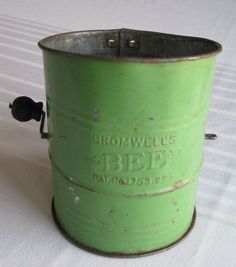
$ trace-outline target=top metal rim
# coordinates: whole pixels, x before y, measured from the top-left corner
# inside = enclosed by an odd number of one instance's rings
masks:
[[[203,59],[215,56],[221,52],[222,48],[221,44],[215,41],[206,38],[181,35],[176,35],[172,34],[155,32],[151,31],[136,30],[132,29],[123,28],[121,29],[99,30],[74,31],[68,32],[52,35],[42,39],[38,42],[38,46],[43,50],[56,54],[76,57],[78,58],[95,60],[113,62],[125,62],[154,63],[165,63],[195,60]],[[158,33],[164,36],[174,37],[176,39],[186,39],[190,40],[201,41],[216,46],[214,51],[193,56],[185,56],[164,58],[152,57],[126,57],[122,56],[118,57],[112,57],[97,55],[87,55],[71,52],[66,51],[62,51],[58,49],[51,48],[46,45],[47,41],[52,41],[56,39],[65,37],[67,35],[69,36],[74,35],[84,35],[94,33],[112,33],[117,32],[127,30],[138,33],[138,32],[142,33],[153,33],[157,34]]]

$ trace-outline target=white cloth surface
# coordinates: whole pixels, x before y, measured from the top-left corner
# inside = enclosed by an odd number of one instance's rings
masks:
[[[26,267],[94,266],[177,267],[236,267],[236,261],[236,118],[236,55],[235,51],[236,35],[236,1],[206,0],[191,1],[187,0],[114,0],[79,1],[67,0],[26,0],[22,1],[12,0],[0,0],[0,159],[0,266],[7,267],[17,266]],[[52,187],[50,167],[47,151],[47,141],[39,139],[39,124],[35,122],[19,123],[11,117],[8,105],[16,96],[27,95],[36,100],[44,100],[44,83],[41,53],[36,43],[39,39],[52,34],[70,30],[121,28],[121,27],[132,28],[211,38],[221,43],[224,49],[218,57],[213,88],[213,93],[207,127],[208,132],[218,133],[218,141],[205,141],[205,161],[201,172],[197,197],[197,221],[194,229],[186,240],[174,248],[166,252],[142,258],[122,259],[107,258],[86,252],[70,244],[57,230],[52,220],[50,207],[52,194]]]

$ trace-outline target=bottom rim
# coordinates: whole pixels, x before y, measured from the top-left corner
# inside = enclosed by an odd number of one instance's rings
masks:
[[[187,230],[179,239],[172,243],[164,247],[154,250],[143,252],[126,254],[124,253],[107,252],[91,247],[90,247],[76,240],[70,235],[66,232],[59,222],[57,218],[56,211],[55,212],[54,197],[52,200],[52,207],[51,205],[52,215],[55,223],[58,229],[65,238],[66,239],[74,245],[82,249],[87,251],[101,256],[114,257],[119,257],[128,258],[146,256],[151,255],[165,251],[175,246],[184,240],[186,236],[190,233],[193,228],[195,224],[196,218],[196,207],[194,207],[194,212],[192,218],[191,224]]]

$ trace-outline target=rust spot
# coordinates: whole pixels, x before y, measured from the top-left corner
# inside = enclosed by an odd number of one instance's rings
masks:
[[[92,111],[92,117],[94,121],[95,121],[99,120],[100,116],[100,109],[99,111],[98,107],[94,107]]]
[[[122,233],[127,233],[128,232],[128,228],[126,227],[124,227]]]
[[[196,210],[194,210],[193,218],[191,224],[185,233],[174,242],[160,249],[156,249],[147,251],[137,250],[128,254],[127,251],[106,252],[105,252],[101,250],[85,245],[77,240],[74,239],[66,233],[64,229],[58,221],[55,210],[54,201],[53,199],[52,204],[52,212],[53,218],[57,227],[61,233],[62,233],[65,238],[75,245],[87,251],[92,252],[98,255],[101,255],[111,257],[122,257],[122,258],[142,256],[146,255],[150,255],[161,251],[165,251],[175,246],[183,240],[190,232],[193,228],[195,223],[196,217]],[[111,232],[111,229],[107,228],[107,231]]]
[[[138,131],[139,129],[138,128],[134,128],[134,131]]]
[[[149,120],[154,121],[154,118],[152,117],[148,117]]]
[[[175,206],[177,206],[177,201],[176,200],[172,200],[172,204]]]
[[[120,178],[118,182],[120,185],[129,185],[128,182],[129,181],[127,181],[122,178]]]
[[[57,137],[61,138],[66,139],[67,139],[67,137],[62,135]]]
[[[103,225],[108,226],[109,224],[108,223],[103,221],[98,221]]]
[[[114,211],[115,210],[111,209],[110,208],[109,213],[113,213]]]

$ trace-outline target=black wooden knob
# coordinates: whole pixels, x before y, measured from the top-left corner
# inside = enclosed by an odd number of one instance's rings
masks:
[[[28,121],[32,119],[37,120],[35,121],[40,121],[42,113],[43,107],[43,103],[41,102],[34,102],[31,98],[24,96],[20,96],[14,100],[12,104],[10,102],[9,107],[11,110],[12,116],[17,120],[23,122]]]

